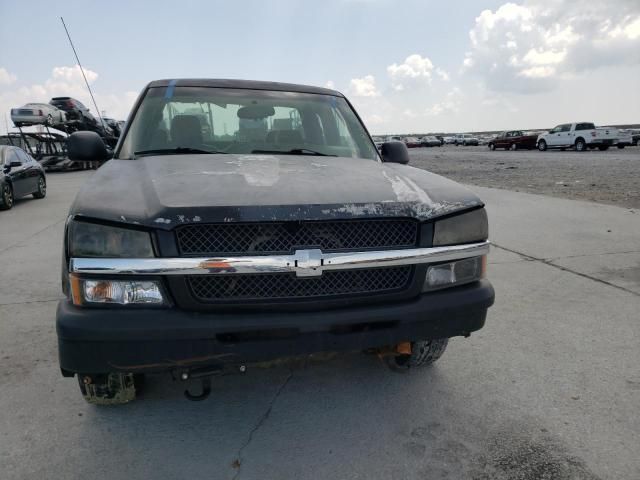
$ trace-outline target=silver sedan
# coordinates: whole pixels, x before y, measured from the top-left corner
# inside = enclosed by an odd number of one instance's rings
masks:
[[[21,107],[11,109],[11,119],[16,126],[26,126],[38,124],[59,125],[66,122],[66,116],[65,112],[49,104],[43,103],[28,103]]]

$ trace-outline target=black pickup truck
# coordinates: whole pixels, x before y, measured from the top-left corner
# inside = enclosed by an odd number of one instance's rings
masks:
[[[402,142],[384,142],[380,154],[349,100],[336,91],[316,87],[255,81],[183,79],[152,81],[138,98],[119,142],[111,155],[95,132],[76,132],[67,141],[70,159],[107,161],[80,190],[70,210],[64,236],[62,286],[66,298],[58,304],[57,321],[60,366],[63,376],[77,376],[84,398],[95,404],[121,403],[135,399],[136,381],[142,374],[168,371],[181,380],[203,379],[201,395],[184,392],[194,400],[207,396],[209,377],[218,373],[244,370],[251,363],[323,352],[358,351],[377,352],[392,369],[403,370],[434,362],[443,352],[451,336],[467,336],[482,327],[495,293],[485,277],[488,227],[484,204],[471,192],[453,181],[407,165],[410,156]]]

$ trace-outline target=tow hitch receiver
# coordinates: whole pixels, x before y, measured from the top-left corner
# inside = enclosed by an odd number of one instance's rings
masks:
[[[199,394],[194,394],[188,389],[184,390],[184,394],[187,399],[191,401],[202,401],[208,398],[211,392],[211,377],[216,376],[220,376],[232,373],[223,366],[219,365],[182,371],[180,374],[180,380],[185,381],[201,379],[201,390]],[[242,373],[246,372],[246,366],[242,365],[236,370]]]
[[[196,395],[192,394],[187,388],[184,392],[185,397],[189,400],[194,401],[202,401],[208,398],[211,392],[211,377],[203,377],[201,380],[201,393]]]

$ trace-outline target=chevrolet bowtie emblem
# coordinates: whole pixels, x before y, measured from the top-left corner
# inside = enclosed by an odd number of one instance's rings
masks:
[[[293,257],[294,261],[294,265],[293,266],[297,277],[306,277],[321,276],[322,274],[323,258],[322,251],[318,249],[312,249],[308,250],[296,250]]]

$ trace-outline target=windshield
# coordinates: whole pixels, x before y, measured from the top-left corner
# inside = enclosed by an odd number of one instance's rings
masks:
[[[148,89],[132,121],[117,158],[132,158],[143,154],[200,153],[266,154],[272,153],[324,155],[378,159],[377,151],[362,124],[344,98],[328,95],[273,91],[203,87],[154,87]]]

